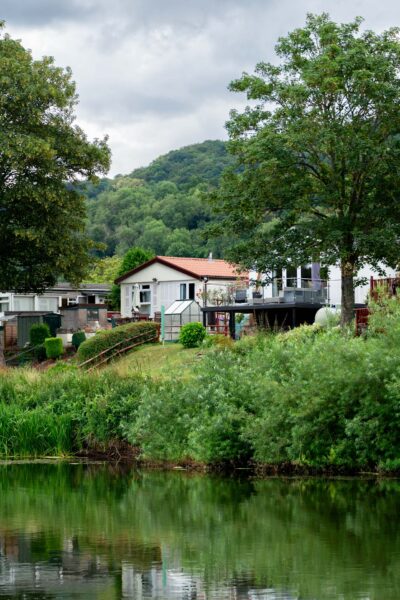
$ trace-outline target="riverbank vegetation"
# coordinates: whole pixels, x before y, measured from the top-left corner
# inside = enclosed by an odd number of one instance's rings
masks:
[[[190,377],[179,361],[170,369],[169,376],[152,376],[151,370],[119,372],[117,365],[89,375],[71,366],[57,365],[43,374],[22,369],[4,372],[0,379],[0,452],[2,456],[59,455],[110,448],[119,444],[130,444],[142,459],[152,461],[184,462],[188,460],[210,465],[270,465],[278,470],[286,467],[339,472],[372,471],[397,471],[400,465],[400,308],[395,299],[376,309],[370,320],[368,335],[359,338],[334,328],[324,330],[316,326],[305,326],[284,334],[249,337],[229,347],[216,347],[191,351]],[[141,351],[131,354],[134,362]]]

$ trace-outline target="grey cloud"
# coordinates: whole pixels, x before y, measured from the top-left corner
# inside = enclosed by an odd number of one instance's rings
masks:
[[[11,0],[1,0],[0,7],[0,18],[8,22],[26,26],[41,26],[53,23],[68,20],[76,21],[89,16],[93,9],[93,2],[82,0]]]
[[[6,20],[13,36],[21,38],[24,45],[32,49],[33,55],[54,54],[56,64],[71,66],[80,96],[78,119],[91,136],[109,133],[114,159],[113,172],[126,172],[172,148],[224,135],[223,126],[232,107],[244,107],[245,97],[227,91],[228,83],[245,71],[252,71],[259,60],[275,61],[274,46],[278,38],[296,27],[302,27],[307,12],[329,12],[336,21],[348,21],[359,15],[365,15],[365,26],[374,29],[383,29],[400,23],[400,4],[391,0],[312,0],[0,0],[0,17]]]

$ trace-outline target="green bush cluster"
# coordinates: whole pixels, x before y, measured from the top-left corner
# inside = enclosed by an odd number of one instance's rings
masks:
[[[179,342],[186,348],[194,348],[200,345],[203,341],[206,335],[206,328],[199,322],[191,322],[193,323],[188,323],[182,326],[179,337]]]
[[[375,307],[367,336],[355,337],[349,332],[345,334],[336,329],[320,330],[314,327],[303,327],[294,333],[248,337],[221,352],[219,346],[209,349],[193,367],[189,379],[151,380],[135,376],[121,377],[108,370],[92,376],[74,368],[54,369],[43,375],[20,372],[0,376],[0,453],[11,455],[40,454],[44,452],[70,452],[85,446],[106,445],[116,440],[127,441],[140,448],[143,456],[150,459],[183,460],[189,458],[212,464],[223,463],[246,464],[250,461],[277,465],[290,463],[316,469],[373,469],[392,470],[400,467],[400,307],[392,303],[389,307]],[[47,426],[41,430],[40,417],[46,413]],[[102,342],[105,332],[91,339]],[[134,330],[154,324],[144,323]]]
[[[366,339],[345,335],[336,329],[321,331],[314,327],[305,327],[294,334],[258,336],[236,344],[231,351],[205,356],[190,384],[176,383],[160,384],[153,389],[147,388],[128,436],[131,441],[140,445],[146,456],[175,460],[187,456],[206,462],[233,461],[237,463],[250,460],[271,464],[291,464],[314,468],[363,469],[375,468],[392,469],[400,466],[400,312],[399,306],[386,333],[373,333]],[[371,322],[371,331],[376,331],[373,315]]]
[[[98,355],[103,351],[111,348],[121,342],[126,342],[119,345],[119,349],[130,345],[130,339],[136,335],[146,335],[145,339],[155,341],[158,329],[155,322],[142,321],[142,322],[130,323],[116,327],[110,330],[101,331],[95,336],[81,343],[78,350],[78,361],[82,363]]]
[[[76,349],[74,350],[78,350],[79,346],[86,340],[86,335],[84,331],[78,331],[73,333],[72,338],[72,346]]]

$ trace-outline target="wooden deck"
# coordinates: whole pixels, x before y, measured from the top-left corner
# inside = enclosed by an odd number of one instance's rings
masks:
[[[203,323],[207,330],[225,334],[235,338],[235,314],[252,314],[257,325],[261,328],[276,330],[288,329],[293,328],[302,324],[313,324],[316,312],[324,305],[319,303],[291,302],[276,302],[260,303],[240,303],[229,305],[213,306],[209,306],[201,308],[203,315]],[[221,324],[222,319],[219,315],[225,315],[225,322]]]

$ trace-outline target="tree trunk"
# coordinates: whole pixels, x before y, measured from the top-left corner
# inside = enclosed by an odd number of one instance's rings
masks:
[[[354,286],[354,262],[343,260],[341,264],[341,327],[343,328],[348,326],[351,324],[354,314],[355,295]]]

